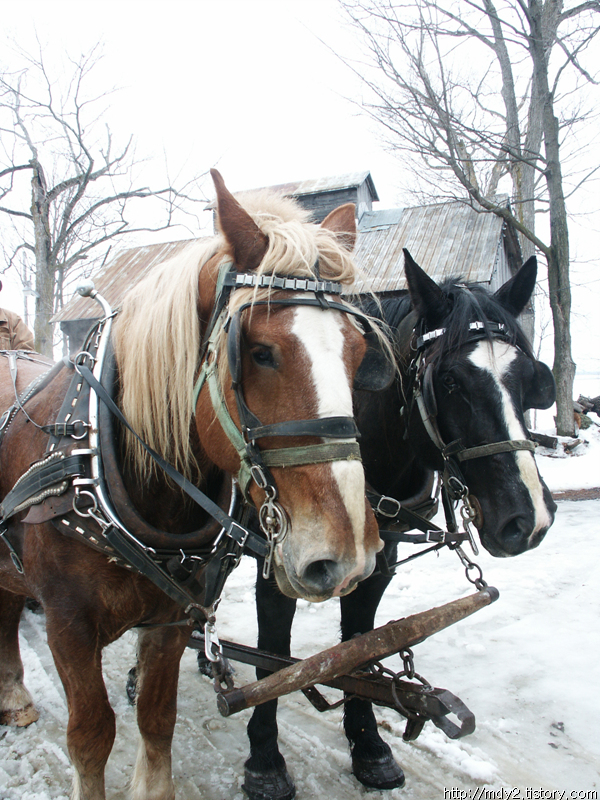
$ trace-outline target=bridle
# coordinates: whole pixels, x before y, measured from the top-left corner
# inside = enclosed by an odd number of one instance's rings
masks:
[[[473,447],[465,447],[460,439],[447,443],[443,439],[437,421],[438,409],[433,387],[433,364],[427,357],[428,346],[446,333],[445,327],[418,335],[415,329],[411,346],[415,354],[409,369],[409,381],[412,385],[412,399],[416,404],[424,427],[430,439],[441,455],[444,465],[442,473],[442,495],[445,508],[447,502],[462,500],[466,507],[463,511],[463,516],[475,520],[477,513],[472,504],[466,482],[460,466],[462,462],[506,452],[512,452],[522,450],[535,451],[535,443],[527,439],[514,439],[499,441]],[[461,344],[465,345],[485,339],[508,341],[506,327],[503,323],[475,321],[469,324],[469,334]]]
[[[372,351],[376,349],[377,336],[368,318],[358,310],[324,295],[341,295],[342,284],[317,278],[282,277],[237,272],[231,260],[220,266],[215,307],[202,346],[202,364],[193,392],[193,405],[195,409],[201,389],[207,384],[213,408],[223,430],[239,456],[240,462],[237,481],[246,500],[250,501],[249,490],[252,480],[266,494],[258,513],[259,523],[269,545],[269,553],[265,559],[263,574],[268,578],[275,546],[283,541],[289,529],[287,514],[279,502],[276,483],[271,471],[272,467],[290,467],[346,460],[361,460],[358,438],[360,434],[353,417],[336,416],[303,420],[294,420],[264,425],[247,405],[243,390],[242,357],[242,314],[247,309],[259,306],[280,307],[309,306],[353,315],[358,321]],[[231,315],[228,309],[230,294],[240,287],[266,288],[314,295],[270,299],[244,303]],[[224,398],[219,373],[218,354],[222,331],[227,334],[226,351],[231,381],[241,428],[234,423]],[[266,437],[320,437],[329,441],[305,445],[265,450],[258,446],[257,441]],[[388,364],[389,382],[393,379],[393,368]],[[318,275],[318,263],[313,270]]]
[[[415,513],[394,497],[382,495],[369,486],[367,496],[380,523],[380,537],[388,543],[428,544],[427,548],[391,564],[384,550],[378,557],[378,568],[387,577],[392,577],[397,567],[445,546],[455,551],[465,568],[467,579],[480,589],[485,586],[480,567],[469,559],[461,548],[463,542],[468,541],[475,555],[479,553],[472,527],[478,517],[476,498],[470,494],[460,466],[462,462],[499,453],[523,450],[533,451],[536,445],[530,440],[505,440],[469,448],[464,446],[460,439],[447,443],[443,439],[437,421],[438,411],[433,386],[433,361],[427,357],[430,345],[446,333],[445,327],[422,333],[423,321],[412,330],[409,347],[413,355],[408,368],[407,381],[403,389],[404,397],[400,412],[405,421],[404,437],[408,437],[408,426],[415,404],[428,437],[442,458],[443,464],[436,492],[431,504],[431,509],[436,509],[438,492],[441,496],[446,524],[445,531],[420,513]],[[475,321],[468,326],[469,333],[460,346],[485,339],[510,341],[505,326],[500,323]],[[454,509],[459,502],[464,531],[460,533]]]

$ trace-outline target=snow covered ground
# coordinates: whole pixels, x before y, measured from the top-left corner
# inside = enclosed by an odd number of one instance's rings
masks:
[[[560,501],[556,522],[539,548],[515,559],[497,560],[485,553],[476,558],[488,582],[500,590],[500,600],[415,648],[415,666],[431,683],[456,693],[475,714],[478,728],[470,737],[453,742],[429,722],[417,742],[402,742],[403,718],[389,709],[376,710],[382,732],[407,774],[406,787],[388,792],[369,792],[371,800],[430,800],[473,797],[525,798],[544,797],[597,797],[600,790],[600,591],[600,499],[580,502]],[[65,740],[67,712],[63,693],[45,639],[43,616],[25,612],[21,637],[27,684],[42,712],[38,722],[26,729],[0,728],[0,800],[68,800],[71,774]],[[243,765],[248,749],[245,728],[250,711],[225,720],[218,714],[212,684],[197,673],[194,651],[187,650],[182,661],[178,718],[173,749],[173,768],[178,800],[242,800]],[[280,700],[280,745],[296,783],[298,799],[323,798],[346,800],[363,797],[367,792],[353,777],[339,710],[319,715],[299,693]],[[379,609],[378,624],[438,605],[471,591],[456,555],[449,552],[415,561],[398,572]],[[118,718],[117,739],[107,769],[107,797],[124,800],[135,756],[137,731],[133,709],[127,703],[124,690],[127,668],[134,663],[135,634],[131,632],[105,651],[104,668],[108,692]],[[600,428],[581,432],[586,441],[569,457],[560,452],[538,457],[538,464],[552,490],[600,486]],[[221,637],[254,645],[256,633],[253,587],[255,568],[253,560],[245,559],[230,579],[217,619]],[[300,601],[294,629],[293,654],[305,657],[338,641],[339,613],[337,600],[315,605]],[[252,668],[240,665],[235,679],[238,686],[254,679]],[[397,656],[388,660],[389,667],[400,669]]]

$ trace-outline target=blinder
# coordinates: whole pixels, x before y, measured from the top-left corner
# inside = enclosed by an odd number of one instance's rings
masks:
[[[553,373],[547,365],[540,361],[534,361],[534,376],[531,383],[525,392],[523,398],[523,403],[524,411],[531,408],[540,409],[547,409],[555,402],[556,396],[556,387]]]
[[[433,367],[431,363],[427,363],[422,379],[422,392],[426,408],[430,416],[436,417],[438,413],[438,408],[433,383]]]
[[[229,369],[233,385],[238,385],[242,379],[241,331],[241,316],[239,312],[233,315],[229,320],[229,325],[227,333],[227,356]]]
[[[364,335],[367,346],[365,355],[356,373],[353,386],[354,390],[361,390],[373,392],[381,391],[389,388],[394,381],[396,369],[388,354],[386,353],[376,332],[371,329],[366,331]]]
[[[427,433],[440,452],[445,462],[445,469],[452,471],[464,486],[464,481],[457,463],[500,453],[522,450],[534,451],[536,445],[530,440],[510,440],[495,442],[480,446],[467,448],[458,440],[445,444],[437,424],[438,407],[434,389],[433,374],[433,364],[425,361],[424,352],[430,342],[444,335],[446,329],[442,328],[432,332],[417,336],[416,347],[418,355],[414,361],[414,373],[413,394]],[[547,408],[555,401],[555,385],[552,373],[546,365],[538,361],[534,361],[534,377],[523,398],[524,411],[528,408]],[[474,322],[469,325],[470,336],[467,342],[483,338],[485,328],[491,329],[494,338],[504,339],[506,334],[503,325],[496,323],[488,323]]]

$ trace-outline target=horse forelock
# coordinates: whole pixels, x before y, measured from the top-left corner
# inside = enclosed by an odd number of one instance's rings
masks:
[[[125,297],[114,327],[114,340],[120,380],[122,409],[134,429],[150,446],[188,477],[198,468],[190,440],[193,412],[192,388],[198,371],[201,334],[198,312],[198,288],[200,272],[210,259],[219,253],[226,257],[229,247],[222,234],[212,238],[190,243],[183,252],[153,268]],[[355,280],[356,270],[352,256],[333,232],[307,221],[310,214],[291,199],[266,191],[237,196],[241,204],[268,238],[268,248],[256,272],[283,276],[316,277],[316,263],[320,278],[350,284]],[[151,474],[155,469],[151,459],[128,433],[126,439],[127,450],[141,476]],[[229,310],[231,314],[244,303],[267,299],[271,291],[264,289],[240,289],[231,294]],[[219,358],[220,368],[225,369],[226,359]]]
[[[484,329],[480,332],[490,343],[497,337],[498,333],[488,326],[493,322],[504,326],[503,338],[510,344],[517,346],[528,355],[532,356],[531,347],[517,320],[512,313],[503,307],[494,294],[487,289],[478,285],[463,283],[460,278],[451,278],[440,285],[450,309],[442,324],[446,332],[432,344],[428,353],[428,361],[435,364],[459,354],[472,337],[472,332],[469,327],[470,323],[478,321],[484,323]]]
[[[355,280],[357,272],[352,255],[333,232],[309,221],[310,214],[295,201],[271,192],[263,191],[253,194],[237,196],[239,201],[268,239],[267,250],[257,270],[258,274],[295,275],[302,277],[315,277],[315,268],[318,259],[318,270],[321,278],[350,284]]]

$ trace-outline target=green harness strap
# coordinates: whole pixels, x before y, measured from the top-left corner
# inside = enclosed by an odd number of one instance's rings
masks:
[[[221,427],[236,450],[240,459],[240,467],[237,477],[238,484],[245,498],[249,499],[248,488],[252,480],[251,462],[243,435],[232,419],[223,396],[217,361],[217,342],[220,332],[226,321],[228,310],[225,306],[214,324],[209,338],[205,357],[193,389],[193,408],[196,408],[199,395],[206,382],[208,386],[212,404]],[[265,450],[261,450],[261,457],[265,467],[275,467],[300,466],[344,460],[361,460],[359,444],[355,441],[340,441],[338,442],[324,442],[302,446]],[[215,296],[219,297],[223,288],[225,276],[230,270],[232,261],[226,261],[220,267]]]

